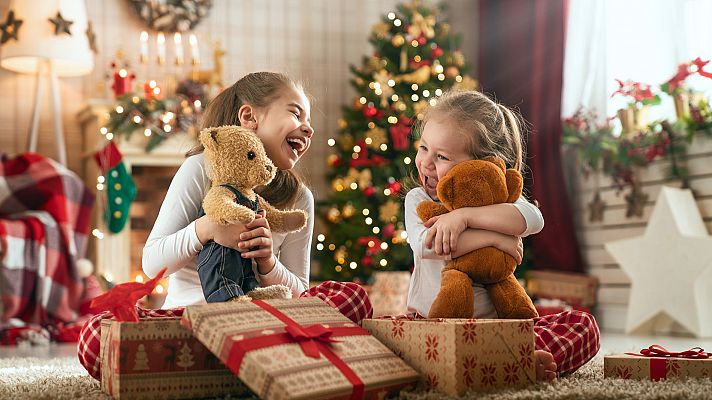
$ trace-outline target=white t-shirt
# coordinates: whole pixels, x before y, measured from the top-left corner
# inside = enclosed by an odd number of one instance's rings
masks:
[[[423,188],[419,187],[409,191],[406,196],[405,203],[405,222],[408,240],[414,254],[414,270],[410,280],[407,303],[408,311],[427,316],[431,306],[440,288],[441,278],[441,271],[449,259],[449,255],[437,255],[434,250],[426,248],[425,241],[428,230],[417,214],[417,206],[421,201],[432,200]],[[522,237],[537,233],[543,229],[544,221],[540,210],[521,196],[514,204],[523,216],[527,227]],[[474,318],[497,318],[497,314],[483,285],[474,284],[475,294],[475,313]]]
[[[198,239],[195,229],[195,221],[198,217],[202,202],[211,184],[205,170],[203,153],[185,159],[173,178],[154,225],[143,250],[142,268],[149,277],[155,276],[163,267],[167,267],[166,275],[169,275],[169,288],[163,308],[167,308],[206,303],[197,271],[197,256],[203,246]],[[308,215],[307,226],[299,232],[284,234],[273,233],[273,248],[277,261],[275,267],[266,275],[255,273],[261,285],[283,284],[290,287],[295,297],[308,288],[309,284],[310,252],[314,221],[314,198],[309,189],[302,184],[293,208],[305,210]]]

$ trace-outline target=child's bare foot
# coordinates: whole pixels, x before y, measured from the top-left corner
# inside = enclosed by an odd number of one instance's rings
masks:
[[[535,350],[536,364],[536,373],[537,381],[546,381],[550,382],[556,379],[557,364],[554,361],[552,354],[546,351],[542,350]]]

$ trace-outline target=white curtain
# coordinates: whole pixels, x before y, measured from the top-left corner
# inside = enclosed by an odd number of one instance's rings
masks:
[[[712,13],[712,0],[570,0],[565,51],[562,103],[562,117],[571,116],[579,106],[595,109],[601,120],[614,115],[617,109],[624,107],[628,100],[619,96],[611,98],[611,94],[619,87],[615,79],[637,81],[653,85],[654,90],[674,75],[678,64],[700,57],[704,60],[712,59],[712,25],[708,22]],[[661,94],[662,104],[651,109],[650,119],[674,117],[674,104],[668,95]],[[692,76],[688,81],[689,85],[710,95],[712,91],[712,80]],[[712,70],[711,62],[706,70]]]

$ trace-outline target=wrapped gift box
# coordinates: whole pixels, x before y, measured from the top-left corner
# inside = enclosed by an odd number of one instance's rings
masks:
[[[397,315],[406,313],[407,309],[407,295],[409,287],[410,276],[410,272],[406,271],[383,271],[374,273],[373,283],[369,290],[369,297],[374,310],[374,317]]]
[[[222,360],[243,382],[263,399],[316,399],[381,398],[397,393],[404,388],[412,386],[418,379],[418,373],[366,331],[318,298],[299,298],[301,299],[219,303],[186,307],[182,321],[205,346]]]
[[[248,395],[250,391],[223,363],[208,350],[187,330],[180,325],[180,318],[155,318],[142,320],[138,322],[121,322],[113,320],[103,320],[101,327],[101,385],[103,391],[115,398],[146,399],[175,399],[186,398]]]
[[[452,395],[460,395],[470,390],[481,391],[504,387],[522,387],[535,382],[536,378],[534,350],[533,320],[467,320],[457,319],[425,320],[393,319],[368,319],[363,321],[363,326],[420,373],[422,383],[436,390]]]
[[[643,379],[658,380],[672,378],[712,378],[712,358],[700,359],[694,359],[674,357],[644,357],[626,354],[617,354],[604,357],[604,377],[631,379]]]
[[[534,270],[527,273],[527,290],[531,295],[540,298],[557,299],[563,300],[574,306],[591,307],[596,304],[596,294],[598,283],[597,277],[589,276],[582,274]]]

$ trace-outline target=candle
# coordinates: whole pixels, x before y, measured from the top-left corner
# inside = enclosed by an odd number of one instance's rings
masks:
[[[191,51],[192,64],[197,66],[200,62],[200,58],[197,38],[194,34],[190,34],[189,40]]]
[[[177,32],[174,34],[175,52],[175,64],[179,66],[183,64],[184,60],[184,56],[182,44],[182,38],[181,33]]]
[[[148,61],[148,34],[146,31],[142,31],[140,35],[140,63],[145,65]]]
[[[157,36],[157,40],[158,64],[162,66],[165,62],[165,58],[166,54],[165,49],[165,36],[163,32],[159,32]]]

